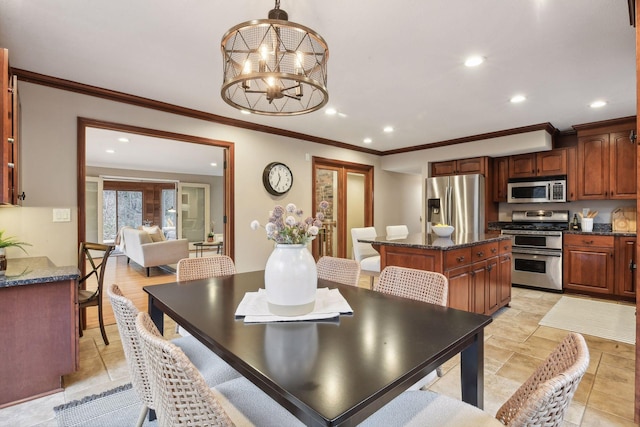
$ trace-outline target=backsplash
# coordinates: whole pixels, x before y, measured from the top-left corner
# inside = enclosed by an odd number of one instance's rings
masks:
[[[594,219],[594,230],[607,231],[598,227],[607,226],[611,229],[612,217],[612,212],[617,208],[635,206],[636,200],[595,200],[593,201],[579,201],[563,203],[516,204],[499,203],[499,222],[511,222],[512,211],[517,210],[568,210],[570,221],[575,213],[582,213],[583,209],[588,209],[592,211],[598,211],[598,215]]]

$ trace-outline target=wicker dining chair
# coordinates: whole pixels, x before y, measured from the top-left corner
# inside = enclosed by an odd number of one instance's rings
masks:
[[[98,318],[101,334],[106,346],[110,344],[106,333],[103,316],[103,286],[105,271],[108,259],[115,247],[113,245],[85,242],[81,242],[78,255],[78,270],[87,272],[78,281],[78,308],[81,309],[96,306],[98,307]],[[83,337],[83,316],[80,312],[78,317],[79,335]],[[92,277],[95,277],[95,289],[86,289],[87,284]]]
[[[195,426],[206,425],[225,426],[242,425],[303,426],[301,422],[268,395],[244,377],[231,380],[210,389],[202,376],[185,355],[181,349],[161,336],[147,313],[141,311],[136,318],[136,329],[143,344],[146,364],[149,369],[150,382],[160,426],[191,425]]]
[[[374,290],[384,293],[429,303],[447,307],[448,301],[448,279],[440,273],[429,271],[408,268],[393,266],[387,266],[381,273],[377,284]],[[443,377],[443,372],[441,366],[436,367],[436,373],[438,377]]]
[[[584,337],[580,334],[572,332],[565,337],[554,350],[527,380],[502,406],[495,417],[507,426],[560,426],[577,388],[589,365],[589,351]]]
[[[196,280],[214,277],[224,276],[236,274],[235,264],[229,256],[223,255],[216,255],[210,257],[188,258],[181,259],[177,264],[176,273],[176,277],[177,281],[183,281]],[[179,324],[176,324],[176,333],[185,336],[191,335],[187,331],[182,328]]]
[[[138,310],[130,299],[126,298],[116,284],[112,284],[105,289],[111,303],[121,339],[124,352],[128,367],[132,385],[143,404],[143,407],[136,425],[141,427],[148,411],[156,409],[151,390],[146,362],[143,353],[143,347],[135,326],[135,320],[138,314]],[[216,385],[240,377],[239,373],[193,337],[182,337],[171,341],[176,345],[181,348],[188,358],[201,373],[209,386]]]
[[[381,273],[374,290],[384,293],[443,306],[446,306],[448,301],[448,279],[443,275],[436,272],[393,266],[387,266]]]
[[[350,259],[327,256],[323,256],[318,261],[316,266],[318,278],[332,281],[347,285],[358,286],[360,275],[360,265],[356,260]]]
[[[563,425],[563,419],[575,392],[589,364],[589,351],[583,336],[577,333],[570,333],[563,340],[522,386],[508,399],[498,411],[495,417],[491,417],[485,412],[460,400],[428,391],[408,391],[401,394],[363,422],[360,427],[375,427],[385,425],[419,425],[423,427],[470,426],[478,427],[499,426],[521,427],[538,426],[558,427]]]
[[[200,279],[237,274],[233,260],[229,257],[225,255],[216,255],[211,257],[189,258],[182,259],[177,263],[176,276],[178,281],[196,280]]]

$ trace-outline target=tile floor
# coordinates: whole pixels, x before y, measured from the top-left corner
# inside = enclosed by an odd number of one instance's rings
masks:
[[[518,288],[514,288],[511,306],[498,312],[485,332],[485,410],[493,414],[542,361],[565,335],[567,331],[539,326],[538,322],[557,301],[561,295]],[[585,336],[590,350],[591,362],[589,368],[578,389],[565,420],[564,426],[633,426],[633,412],[635,357],[635,346],[589,336]],[[106,328],[112,345],[104,346],[98,329],[88,330],[80,340],[80,371],[65,377],[65,391],[0,410],[0,426],[56,426],[52,407],[92,394],[101,392],[129,382],[127,369],[118,333],[114,324]],[[444,365],[445,375],[430,386],[432,390],[455,397],[460,398],[459,373],[459,358],[455,358]],[[170,319],[166,319],[166,334],[172,334],[174,330]]]

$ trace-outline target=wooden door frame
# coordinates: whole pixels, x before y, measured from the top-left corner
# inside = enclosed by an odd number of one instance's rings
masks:
[[[334,170],[338,171],[338,195],[337,193],[338,205],[342,213],[334,211],[334,214],[338,219],[341,215],[346,218],[346,200],[347,182],[346,177],[347,173],[360,173],[364,175],[365,179],[364,209],[365,221],[365,226],[373,226],[374,220],[374,166],[313,156],[312,161],[312,206],[317,207],[321,200],[316,200],[316,173],[318,168]],[[344,219],[337,222],[338,243],[337,252],[334,256],[342,257],[346,258],[347,250],[346,244],[347,236],[346,222]],[[317,256],[317,246],[313,245],[314,256]]]
[[[201,144],[225,149],[224,170],[224,232],[225,243],[224,248],[225,254],[233,258],[235,253],[234,236],[234,143],[210,139],[191,135],[187,135],[140,127],[86,118],[78,117],[77,122],[77,182],[78,246],[86,237],[86,190],[85,186],[86,174],[86,128],[95,128],[125,132],[189,143]]]

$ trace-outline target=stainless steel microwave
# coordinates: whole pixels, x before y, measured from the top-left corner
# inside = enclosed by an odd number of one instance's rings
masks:
[[[539,178],[528,180],[510,180],[508,184],[507,203],[547,203],[566,202],[566,176],[560,177],[553,177]]]

